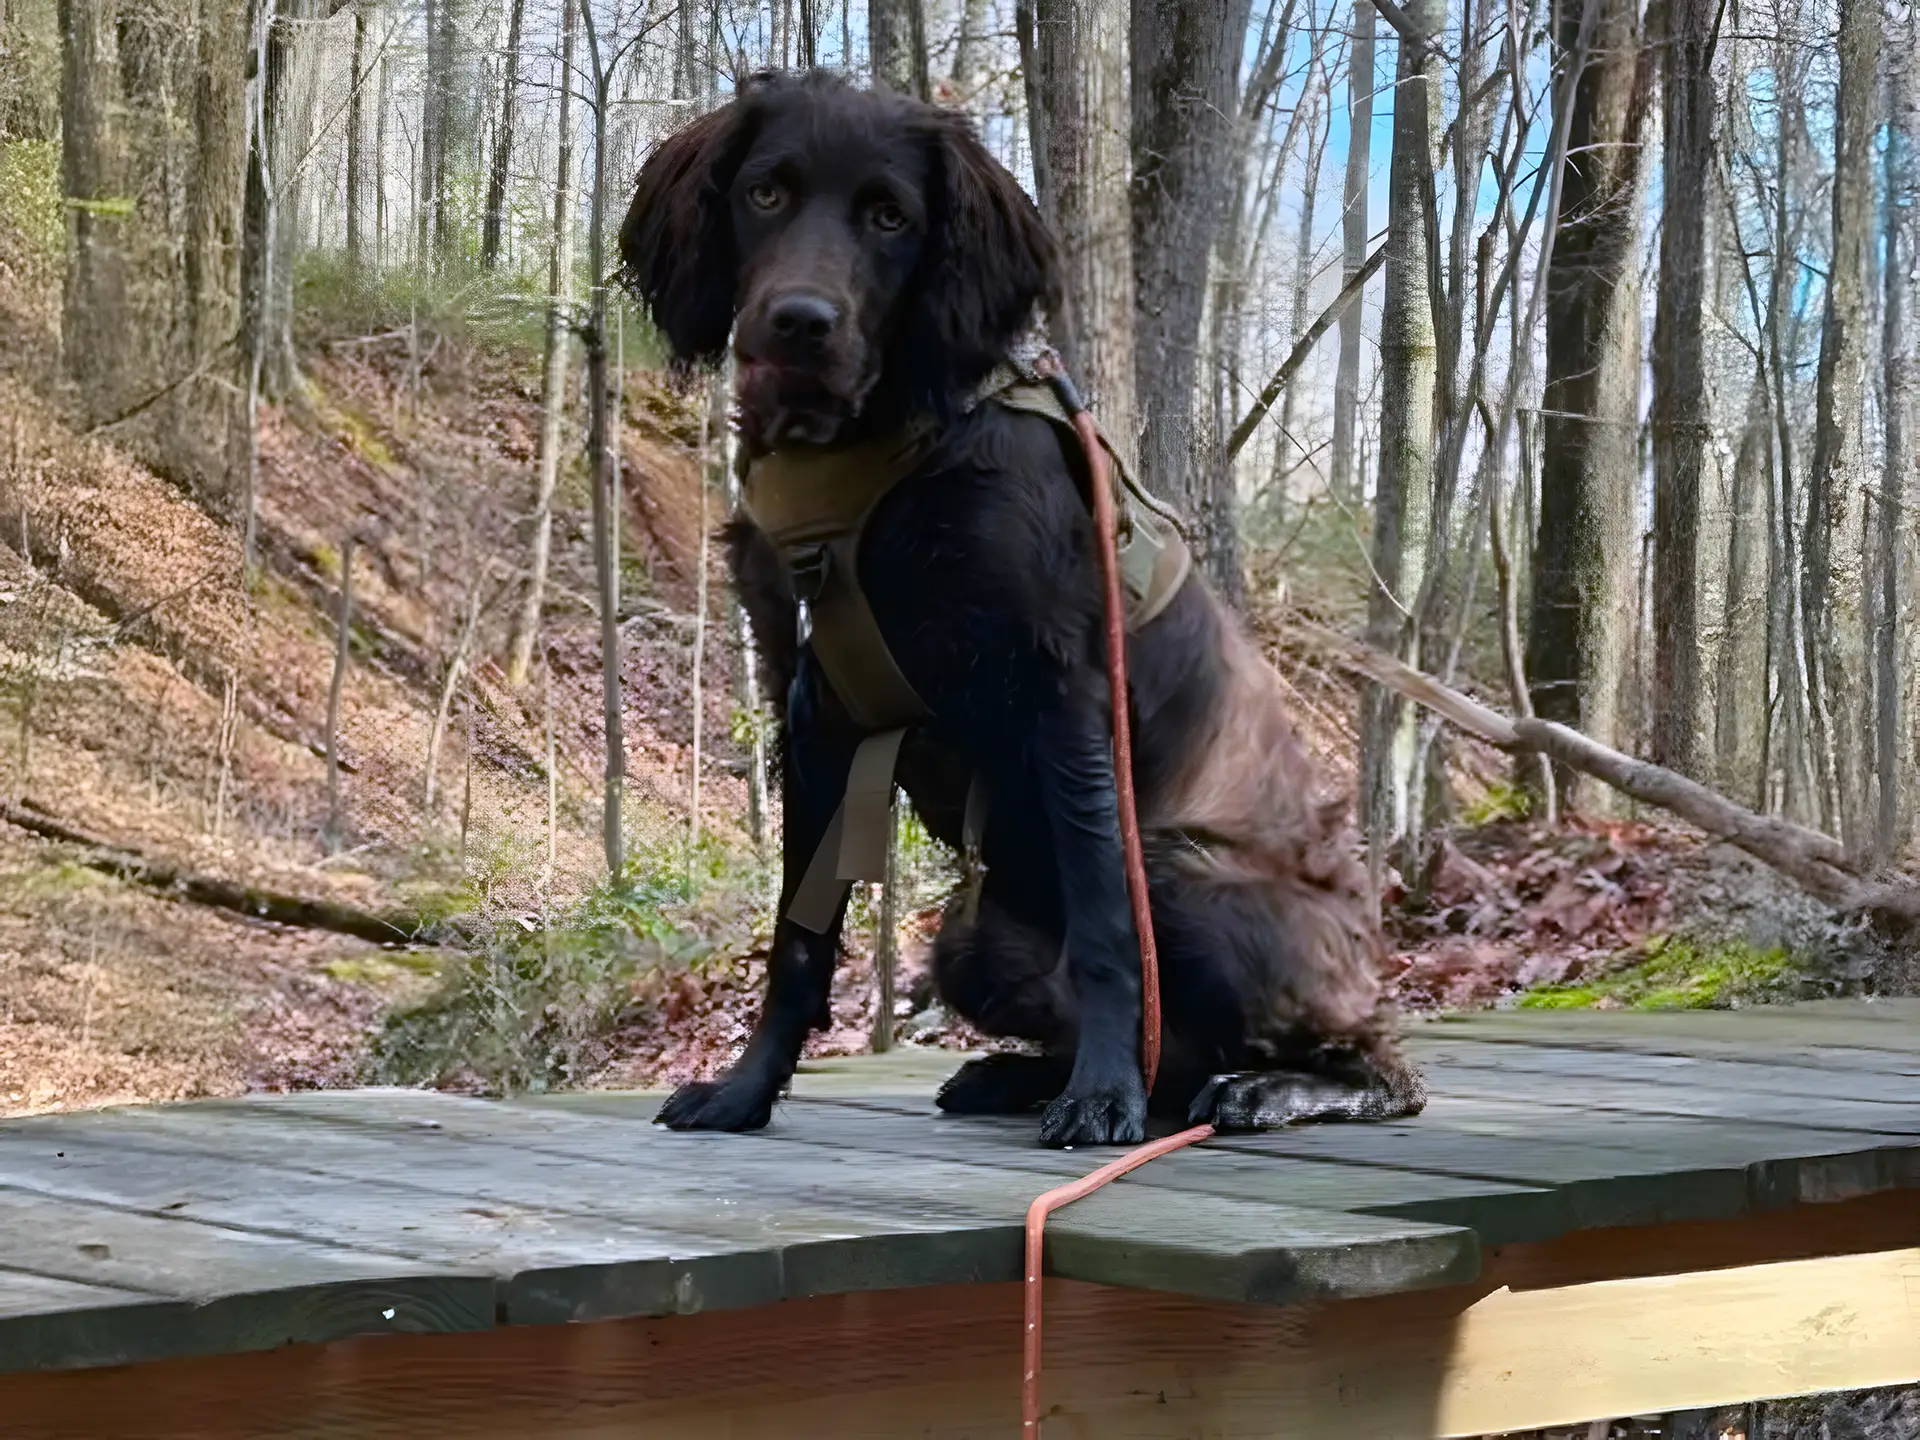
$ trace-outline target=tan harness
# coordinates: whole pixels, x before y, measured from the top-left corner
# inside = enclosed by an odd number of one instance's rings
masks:
[[[938,435],[928,419],[878,440],[836,450],[770,453],[744,461],[741,472],[743,509],[777,547],[799,606],[799,641],[810,646],[826,680],[857,725],[867,733],[854,754],[846,791],[789,905],[788,918],[803,928],[822,935],[830,928],[851,882],[883,880],[891,820],[895,765],[906,730],[930,713],[890,653],[857,575],[858,548],[865,524],[880,501],[926,459]],[[1111,443],[1102,434],[1114,479],[1120,562],[1130,632],[1137,632],[1166,608],[1191,572],[1191,556],[1170,510],[1134,482]],[[1051,387],[1029,370],[1009,364],[995,371],[975,400],[1045,417],[1078,445],[1069,416]],[[969,905],[977,900],[984,797],[976,776],[966,798],[963,832]]]

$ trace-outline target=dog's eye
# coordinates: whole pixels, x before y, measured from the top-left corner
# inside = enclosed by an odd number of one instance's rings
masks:
[[[878,230],[888,233],[894,233],[906,228],[908,221],[904,212],[898,205],[891,202],[880,202],[872,207],[869,213],[870,223]]]
[[[780,188],[771,184],[762,183],[751,186],[747,191],[747,197],[750,203],[758,209],[766,211],[776,210],[783,203],[784,195]]]

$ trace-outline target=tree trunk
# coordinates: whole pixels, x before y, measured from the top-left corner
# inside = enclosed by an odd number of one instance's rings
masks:
[[[1642,169],[1639,141],[1650,87],[1650,60],[1641,48],[1637,0],[1599,0],[1591,42],[1574,85],[1555,88],[1556,104],[1571,104],[1558,221],[1548,276],[1541,496],[1528,655],[1533,703],[1541,718],[1572,725],[1605,744],[1618,745],[1622,729],[1620,707],[1636,613],[1640,322],[1637,257]],[[1570,7],[1560,13],[1559,55],[1578,52],[1579,17]]]
[[[558,91],[557,150],[548,300],[541,393],[542,420],[536,462],[536,476],[527,580],[509,637],[506,679],[517,688],[526,682],[539,629],[550,558],[553,502],[559,470],[571,327],[574,197],[572,175],[573,146],[570,83],[575,51],[575,9],[571,1],[562,6],[561,49],[555,84]]]
[[[1199,556],[1214,583],[1230,598],[1240,594],[1241,578],[1231,469],[1195,431],[1196,383],[1210,257],[1232,188],[1231,159],[1239,66],[1252,0],[1132,0],[1130,14],[1132,193],[1131,216],[1135,290],[1135,402],[1138,408],[1140,469],[1147,484],[1180,501],[1193,521]]]
[[[1877,793],[1874,822],[1875,852],[1884,863],[1901,851],[1911,831],[1911,804],[1903,805],[1902,789],[1914,776],[1913,736],[1910,732],[1914,690],[1911,617],[1914,516],[1920,512],[1920,454],[1914,447],[1915,426],[1920,424],[1920,361],[1913,313],[1920,296],[1920,154],[1920,68],[1912,62],[1920,34],[1911,6],[1904,22],[1889,20],[1888,52],[1908,60],[1888,67],[1888,137],[1885,156],[1886,183],[1883,331],[1884,460],[1880,493],[1874,497],[1871,589],[1876,597],[1872,642],[1874,765]]]
[[[294,272],[300,245],[306,187],[303,177],[303,164],[312,132],[318,77],[319,39],[315,23],[321,12],[320,0],[283,0],[269,40],[266,130],[274,191],[262,321],[265,352],[264,397],[278,401],[296,394],[301,380],[293,336]]]
[[[984,64],[989,54],[989,0],[961,0],[961,11],[952,72],[952,80],[962,101],[971,96],[981,79]]]
[[[1715,773],[1719,787],[1728,793],[1753,797],[1755,803],[1764,804],[1764,776],[1759,762],[1767,696],[1767,607],[1763,565],[1767,549],[1763,526],[1770,454],[1765,370],[1756,369],[1732,470],[1720,644],[1715,679]]]
[[[868,33],[872,80],[878,86],[927,100],[930,94],[924,0],[868,0]]]
[[[358,267],[362,260],[363,246],[362,226],[363,144],[364,119],[362,97],[366,76],[366,48],[368,17],[366,6],[361,4],[354,7],[345,144],[346,151],[344,189],[345,251],[349,267]]]
[[[594,163],[589,204],[588,271],[592,285],[584,342],[588,387],[590,480],[593,542],[600,626],[604,744],[603,845],[609,872],[617,884],[624,873],[623,798],[625,762],[623,730],[621,636],[618,612],[620,595],[607,346],[607,291],[602,279],[605,273],[605,216],[607,201],[607,141],[612,74],[603,62],[590,0],[580,0],[581,22],[587,43],[595,88],[593,101]]]
[[[515,136],[520,58],[525,0],[511,0],[499,127],[493,150],[485,203],[481,256],[482,267],[492,269],[498,262],[501,250],[505,203]]]
[[[128,307],[129,260],[125,247],[135,217],[130,192],[118,49],[119,7],[116,0],[59,0],[58,12],[62,49],[61,120],[62,183],[68,217],[66,274],[62,316],[62,354],[68,374],[79,387],[89,414],[96,417],[117,413],[130,398],[137,380],[125,372],[126,340],[131,319]]]
[[[197,37],[193,100],[194,160],[188,185],[184,267],[190,369],[206,371],[208,378],[183,390],[176,407],[175,433],[191,458],[189,464],[217,511],[230,513],[238,497],[237,474],[245,461],[232,444],[242,419],[233,380],[245,376],[240,347],[244,193],[246,188],[248,11],[245,0],[206,0]]]
[[[1320,169],[1330,128],[1331,98],[1325,89],[1317,89],[1311,97],[1302,96],[1299,103],[1311,105],[1300,197],[1300,212],[1289,304],[1289,339],[1297,342],[1312,320],[1308,308],[1314,271],[1314,230]],[[1284,509],[1291,472],[1306,459],[1310,449],[1299,440],[1297,408],[1300,383],[1297,371],[1284,390],[1273,477]],[[1313,43],[1315,57],[1309,71],[1308,84],[1315,80],[1321,36],[1316,32]]]
[[[1834,535],[1842,526],[1849,489],[1865,481],[1860,429],[1867,386],[1868,337],[1865,292],[1875,259],[1873,157],[1882,7],[1878,0],[1840,0],[1839,79],[1834,112],[1835,169],[1832,187],[1832,241],[1817,378],[1814,449],[1809,473],[1801,574],[1805,662],[1813,728],[1810,738],[1824,826],[1852,842],[1859,838],[1850,761],[1851,735],[1845,720],[1846,700],[1860,676],[1847,674],[1833,602]]]
[[[1711,188],[1714,95],[1712,53],[1716,13],[1714,0],[1663,0],[1663,211],[1653,347],[1653,587],[1654,679],[1651,693],[1653,761],[1686,774],[1695,774],[1699,705],[1698,552],[1701,478],[1711,431],[1704,362],[1706,214]]]
[[[1380,342],[1382,407],[1379,469],[1371,553],[1375,582],[1369,597],[1368,642],[1414,666],[1421,664],[1415,609],[1426,573],[1432,512],[1436,338],[1430,292],[1431,234],[1426,223],[1425,197],[1431,190],[1441,84],[1440,60],[1432,45],[1445,21],[1444,0],[1416,0],[1405,9],[1410,30],[1399,37],[1389,204],[1385,296]],[[1374,685],[1363,692],[1361,736],[1361,804],[1376,883],[1394,846],[1412,830],[1422,790],[1413,773],[1418,738],[1415,713],[1394,693]]]
[[[1351,40],[1348,88],[1348,147],[1343,193],[1343,283],[1350,281],[1364,263],[1370,234],[1368,195],[1370,180],[1376,17],[1371,0],[1354,0],[1350,20]],[[1363,306],[1358,297],[1342,311],[1339,322],[1339,351],[1334,393],[1333,427],[1329,477],[1334,496],[1350,505],[1364,492],[1364,480],[1355,463],[1355,431],[1359,404]]]
[[[1061,313],[1051,318],[1051,338],[1093,406],[1104,429],[1124,451],[1130,451],[1134,434],[1133,259],[1130,223],[1127,69],[1127,10],[1118,0],[1039,0],[1033,11],[1035,84],[1029,118],[1035,155],[1045,157],[1035,174],[1047,176],[1040,195],[1043,214],[1060,243],[1065,279]]]
[[[345,819],[340,780],[340,757],[339,734],[344,686],[351,659],[351,635],[353,595],[353,574],[356,552],[356,539],[350,535],[344,541],[339,554],[340,578],[334,663],[328,695],[325,736],[328,808],[325,841],[328,853],[335,853],[344,845]]]

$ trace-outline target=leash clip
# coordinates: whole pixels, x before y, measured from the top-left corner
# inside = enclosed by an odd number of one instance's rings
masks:
[[[809,641],[812,631],[811,606],[824,591],[831,564],[831,551],[825,543],[795,548],[788,557],[788,564],[797,604],[796,621],[797,644],[804,645]]]

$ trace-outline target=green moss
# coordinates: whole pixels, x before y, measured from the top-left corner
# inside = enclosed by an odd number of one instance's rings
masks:
[[[1508,782],[1496,781],[1488,785],[1483,795],[1467,803],[1462,809],[1461,818],[1469,826],[1480,826],[1506,821],[1525,819],[1531,812],[1533,797],[1526,789]]]
[[[65,248],[65,221],[60,173],[60,149],[54,140],[0,140],[0,226],[11,232],[31,263],[49,269],[59,264]]]
[[[110,877],[77,861],[68,859],[49,864],[0,874],[0,886],[12,899],[22,902],[42,902],[67,898],[110,887],[118,883]]]
[[[371,951],[330,961],[323,968],[325,973],[337,980],[368,985],[383,990],[401,988],[424,979],[438,978],[446,959],[441,953],[428,950],[401,950],[397,951]]]
[[[1519,1003],[1525,1009],[1591,1008],[1604,1001],[1641,1010],[1726,1008],[1738,1004],[1759,1003],[1791,995],[1799,976],[1789,952],[1780,947],[1762,948],[1738,941],[1701,941],[1683,935],[1654,937],[1641,949],[1642,958],[1620,970],[1576,986],[1545,987],[1528,993]]]

